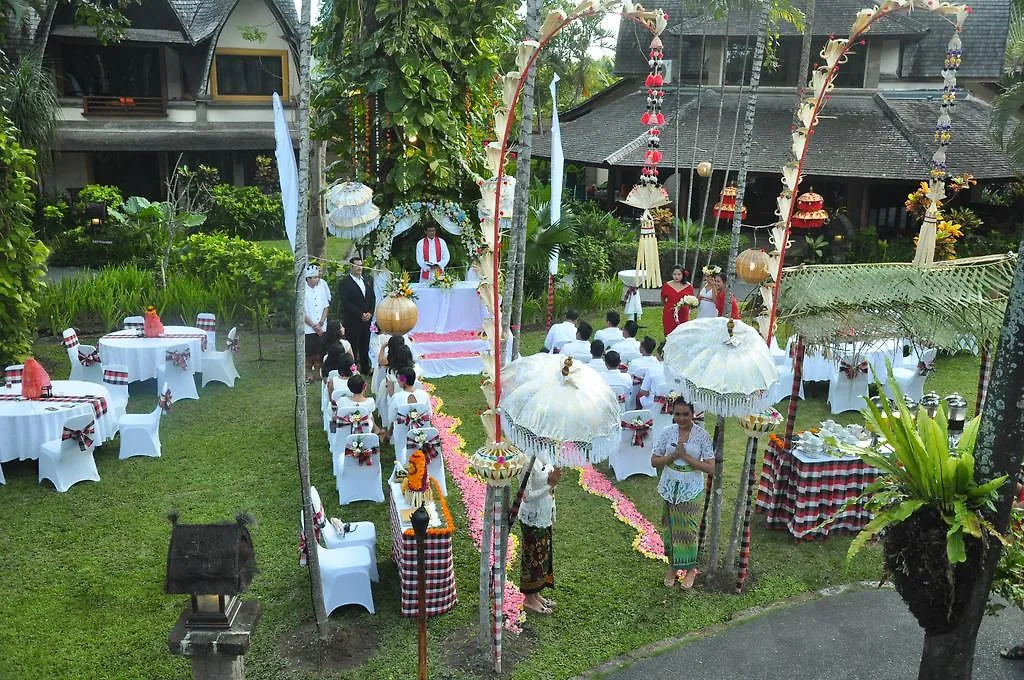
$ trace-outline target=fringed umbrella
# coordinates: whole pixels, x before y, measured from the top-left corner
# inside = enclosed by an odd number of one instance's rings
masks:
[[[665,363],[675,374],[684,380],[689,398],[698,412],[702,410],[722,416],[737,416],[756,415],[768,407],[768,390],[778,379],[778,373],[768,347],[764,340],[755,329],[738,320],[716,317],[697,319],[679,326],[668,336],[664,350]]]
[[[373,191],[367,186],[356,182],[346,182],[330,186],[325,194],[325,204],[329,232],[335,236],[353,239],[361,238],[378,226],[380,218],[380,211],[372,202]]]

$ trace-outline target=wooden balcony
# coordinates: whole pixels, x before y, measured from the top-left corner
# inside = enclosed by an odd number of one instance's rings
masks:
[[[90,95],[82,97],[84,116],[96,115],[132,117],[167,117],[167,99],[159,97],[107,96]]]

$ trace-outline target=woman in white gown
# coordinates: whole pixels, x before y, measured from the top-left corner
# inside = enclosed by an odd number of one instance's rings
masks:
[[[703,268],[703,277],[701,287],[698,293],[698,318],[713,318],[718,316],[718,311],[715,303],[716,289],[712,282],[715,274],[721,271],[720,267],[716,266],[708,266]]]

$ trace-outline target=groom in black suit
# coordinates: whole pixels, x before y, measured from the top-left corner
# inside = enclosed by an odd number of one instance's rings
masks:
[[[370,331],[371,321],[375,307],[375,296],[371,279],[363,279],[363,262],[361,257],[355,256],[350,259],[350,274],[342,278],[338,286],[338,296],[341,301],[341,318],[346,337],[352,345],[354,357],[363,375],[369,375],[371,368],[369,353]]]

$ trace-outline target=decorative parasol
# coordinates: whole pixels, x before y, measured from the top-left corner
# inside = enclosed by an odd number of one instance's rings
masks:
[[[720,200],[715,205],[713,209],[713,214],[718,220],[731,221],[735,214],[737,195],[737,187],[730,185],[723,188]],[[747,210],[745,206],[741,206],[741,219],[746,219],[747,214]]]
[[[768,407],[768,390],[778,379],[778,373],[766,343],[756,330],[741,321],[716,317],[697,319],[679,326],[668,336],[664,350],[665,364],[678,376],[683,378],[690,398],[698,411],[703,410],[722,416],[744,416],[759,413]]]
[[[804,193],[797,198],[797,205],[792,217],[791,223],[794,228],[811,229],[818,229],[828,221],[829,215],[824,209],[824,200],[822,196],[814,192],[812,187],[810,191]]]
[[[562,466],[582,466],[596,445],[600,446],[620,429],[620,413],[617,398],[606,381],[588,365],[573,362],[571,357],[541,353],[516,360],[507,367],[503,379],[501,406],[510,437],[517,447],[529,454],[540,457],[547,463]]]
[[[367,186],[354,181],[331,185],[325,193],[325,204],[329,232],[335,236],[357,239],[366,235],[378,225],[380,218],[380,211],[372,202],[373,191]]]

